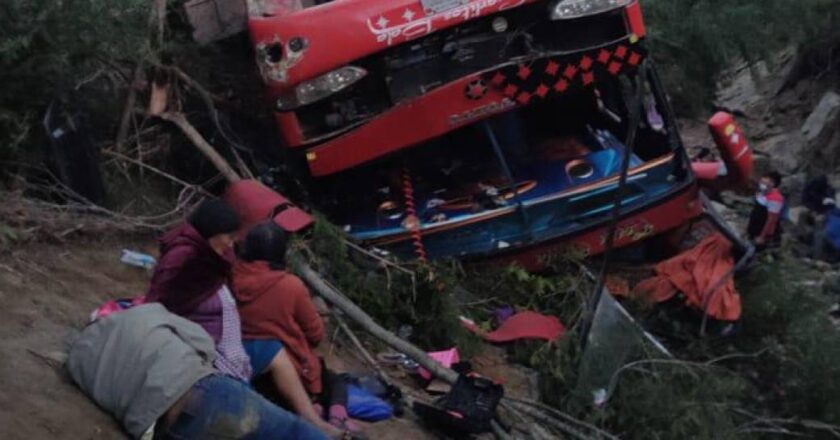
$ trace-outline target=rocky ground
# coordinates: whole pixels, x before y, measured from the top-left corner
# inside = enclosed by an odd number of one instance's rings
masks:
[[[770,62],[761,62],[749,68],[746,63],[729,70],[720,82],[715,104],[717,108],[734,114],[743,127],[754,153],[756,177],[770,170],[780,172],[784,177],[782,189],[789,203],[790,221],[794,227],[799,223],[799,216],[805,210],[801,206],[801,193],[808,179],[825,173],[835,188],[840,188],[840,90],[835,73],[826,72],[822,75],[801,75],[801,62],[791,49],[775,55]],[[752,201],[749,188],[737,192],[726,191],[715,205],[738,230],[743,230]],[[691,156],[703,148],[715,148],[704,119],[680,119],[682,139]]]
[[[756,154],[756,173],[762,173],[772,169],[782,173],[785,178],[783,189],[793,207],[800,203],[800,194],[808,178],[821,174],[827,174],[835,187],[840,187],[840,90],[835,74],[827,72],[799,78],[800,62],[790,50],[776,55],[771,62],[762,62],[751,68],[740,66],[727,73],[720,85],[716,105],[720,108],[734,113],[742,124]]]

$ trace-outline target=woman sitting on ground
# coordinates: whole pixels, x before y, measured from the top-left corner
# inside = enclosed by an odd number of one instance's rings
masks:
[[[217,354],[214,366],[221,372],[248,383],[253,375],[250,360],[242,344],[241,324],[235,301],[228,287],[234,258],[233,248],[235,231],[239,228],[240,222],[235,212],[223,201],[214,199],[203,202],[189,217],[187,222],[161,237],[160,258],[153,275],[147,297],[148,302],[160,302],[171,312],[188,319],[202,326],[214,340]],[[290,358],[280,344],[261,354],[268,362],[268,367],[275,379],[274,383],[279,393],[296,413],[328,435],[337,438],[343,435],[342,431],[325,422],[316,414],[300,381]]]
[[[287,349],[300,377],[309,393],[316,398],[316,409],[328,408],[327,416],[331,424],[342,429],[357,430],[348,417],[346,407],[347,397],[346,386],[340,376],[330,373],[324,366],[315,349],[324,337],[324,324],[310,296],[308,289],[298,277],[286,271],[285,260],[288,236],[284,230],[270,220],[256,226],[249,231],[241,247],[239,258],[234,267],[234,294],[239,305],[246,350],[250,353],[255,372],[262,372],[259,352],[266,346],[281,344]]]

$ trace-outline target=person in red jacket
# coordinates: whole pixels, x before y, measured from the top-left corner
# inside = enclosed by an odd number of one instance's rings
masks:
[[[233,285],[241,316],[244,345],[251,357],[255,372],[262,371],[263,366],[259,354],[262,348],[279,341],[288,351],[305,387],[317,400],[317,405],[328,408],[328,418],[330,423],[342,429],[357,430],[348,417],[346,407],[347,396],[346,387],[341,377],[328,371],[315,351],[325,334],[324,323],[303,282],[296,276],[285,270],[285,257],[288,238],[286,232],[271,220],[256,226],[249,231],[242,244],[238,262],[234,265]]]
[[[748,237],[759,247],[764,247],[770,244],[778,244],[781,239],[781,221],[785,207],[785,199],[779,189],[783,179],[778,172],[770,172],[761,177],[759,184],[759,190],[755,198],[755,204],[751,212],[747,230]]]

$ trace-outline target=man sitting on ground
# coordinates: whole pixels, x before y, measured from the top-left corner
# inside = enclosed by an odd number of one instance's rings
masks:
[[[153,432],[156,439],[204,440],[209,439],[290,439],[323,440],[328,439],[311,425],[265,400],[244,383],[213,369],[216,353],[214,341],[201,326],[170,313],[161,304],[146,304],[98,320],[85,329],[70,350],[67,367],[71,377],[97,404],[117,418],[132,438],[140,438]]]

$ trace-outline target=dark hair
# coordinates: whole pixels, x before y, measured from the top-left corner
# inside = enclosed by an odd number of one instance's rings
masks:
[[[206,239],[222,234],[235,232],[240,227],[240,221],[236,212],[226,203],[219,199],[207,199],[200,204],[189,216],[187,221]]]
[[[773,181],[775,187],[779,187],[782,183],[782,177],[780,173],[775,171],[771,171],[764,174],[764,177],[768,178]]]
[[[285,261],[288,239],[288,235],[286,231],[272,221],[267,221],[257,225],[250,229],[245,238],[240,251],[240,258],[247,262],[258,261],[267,261],[272,269],[285,269]]]

